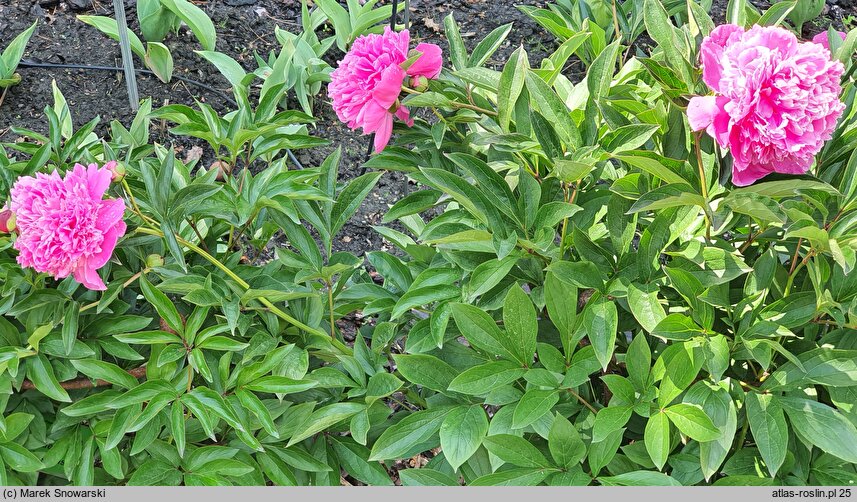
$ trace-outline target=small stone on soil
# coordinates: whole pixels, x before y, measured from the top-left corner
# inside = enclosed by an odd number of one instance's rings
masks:
[[[66,0],[70,7],[73,11],[88,10],[92,9],[92,4],[91,0]]]

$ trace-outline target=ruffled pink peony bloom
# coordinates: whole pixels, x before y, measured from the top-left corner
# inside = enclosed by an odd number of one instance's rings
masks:
[[[412,126],[413,122],[406,108],[397,103],[407,76],[434,79],[439,75],[442,67],[441,49],[437,45],[421,43],[414,49],[422,54],[409,68],[403,69],[401,65],[408,59],[410,38],[407,30],[398,33],[386,28],[383,35],[371,34],[359,37],[331,75],[331,81],[328,90],[338,117],[352,129],[361,128],[365,134],[375,133],[374,147],[376,152],[382,151],[389,142],[392,132],[394,116]]]
[[[108,262],[119,239],[126,232],[126,225],[122,218],[125,208],[123,199],[103,199],[111,180],[110,163],[100,169],[95,163],[85,167],[78,164],[62,178],[55,170],[51,175],[39,173],[34,177],[18,178],[11,191],[11,209],[16,217],[18,237],[13,246],[19,251],[17,260],[20,265],[33,268],[38,272],[52,274],[57,280],[71,275],[88,289],[103,290],[107,288],[96,271]]]
[[[812,42],[822,45],[826,49],[830,50],[830,45],[828,37],[828,33],[826,31],[820,33],[816,35],[812,38]],[[836,32],[843,41],[846,39],[847,33],[840,31]]]
[[[800,43],[792,32],[781,28],[755,26],[747,31],[737,25],[720,25],[702,43],[700,56],[703,70],[703,80],[716,94],[692,98],[687,109],[688,118],[693,131],[705,129],[722,147],[728,147],[733,157],[733,182],[740,186],[748,185],[771,173],[802,174],[807,171],[826,140],[831,137],[844,105],[839,99],[841,91],[840,78],[845,68],[840,62],[831,60],[830,52],[817,43]]]

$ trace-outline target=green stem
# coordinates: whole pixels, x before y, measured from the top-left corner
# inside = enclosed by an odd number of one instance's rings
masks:
[[[135,274],[124,283],[122,287],[123,289],[127,287],[136,280],[143,274],[151,270],[147,268],[142,271]],[[84,306],[79,309],[79,313],[81,313],[96,307],[98,306],[100,302],[93,302]]]
[[[485,109],[475,105],[450,101],[449,105],[455,108],[467,109],[493,116],[498,116],[498,113],[492,110]],[[403,91],[408,94],[423,94],[423,92],[414,90],[404,86],[401,87]]]
[[[709,216],[708,204],[709,206],[709,198],[708,187],[703,164],[702,159],[700,142],[701,134],[697,132],[695,140],[695,148],[699,173],[701,193],[705,201],[706,208],[705,206],[704,212],[706,225],[706,238],[707,242],[711,243],[711,219]]]
[[[597,414],[597,410],[585,399],[579,394],[571,388],[567,388],[566,390],[573,396],[582,404],[589,409],[592,413]]]
[[[325,281],[327,286],[327,291],[329,311],[330,335],[331,339],[335,339],[335,324],[334,311],[333,290],[333,286],[331,281]]]
[[[219,269],[241,286],[245,290],[251,289],[250,284],[245,281],[229,268],[210,254],[201,248],[177,235],[176,236],[178,243],[190,249],[208,261]],[[299,321],[277,307],[266,298],[262,297],[257,299],[277,316],[295,326],[309,333],[327,337],[326,333],[311,327]],[[164,237],[164,233],[160,230],[143,227],[138,227],[136,231],[144,234]]]
[[[735,449],[736,453],[740,451],[743,447],[748,429],[749,425],[749,419],[745,415],[745,420],[740,433],[736,441]]]
[[[123,187],[128,196],[133,208],[133,211],[145,221],[157,224],[152,219],[145,216],[140,209],[126,179],[124,178],[120,181]]]
[[[433,113],[437,116],[440,121],[444,123],[447,127],[447,129],[451,130],[457,136],[462,140],[466,140],[466,136],[459,131],[457,127],[451,127],[450,123],[446,119],[437,109],[436,107],[432,107],[431,109]]]
[[[795,256],[793,261],[791,270],[789,270],[789,279],[786,283],[786,288],[783,292],[783,298],[789,295],[792,289],[792,285],[798,272],[804,267],[815,254],[815,250],[811,248],[804,259],[796,266],[795,265],[800,247],[801,241],[804,239],[798,239],[798,246],[795,250]]]
[[[562,231],[561,233],[560,252],[559,257],[561,261],[564,256],[566,248],[565,245],[567,231],[568,221],[568,216],[563,221]],[[577,196],[578,188],[575,183],[572,193],[570,197],[567,196],[567,203],[573,204]],[[566,194],[568,193],[566,189]]]
[[[186,392],[189,393],[191,392],[192,388],[193,374],[193,370],[192,366],[188,363],[187,372],[187,383]]]

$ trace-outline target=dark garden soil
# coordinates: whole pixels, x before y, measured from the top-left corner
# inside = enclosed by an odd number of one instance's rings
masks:
[[[38,62],[120,66],[119,46],[93,28],[77,20],[76,15],[112,15],[112,2],[108,0],[0,0],[0,48],[37,19],[40,23],[27,48],[24,59]],[[42,109],[51,102],[51,83],[54,79],[67,99],[76,125],[84,124],[96,116],[101,117],[102,132],[113,118],[127,124],[133,116],[129,109],[121,74],[115,72],[21,67],[19,71],[23,78],[21,84],[10,89],[0,107],[0,142],[16,141],[11,127],[21,127],[43,132],[47,129]],[[410,16],[412,37],[416,42],[425,41],[447,46],[442,33],[443,18],[452,12],[461,26],[462,36],[470,49],[491,30],[505,23],[515,22],[510,37],[488,64],[497,68],[519,44],[525,46],[533,63],[549,54],[556,45],[555,40],[514,6],[521,4],[545,6],[546,0],[412,0]],[[254,68],[253,52],[265,55],[279,48],[274,35],[275,26],[292,31],[300,30],[300,0],[210,0],[195,2],[207,12],[217,28],[217,50],[233,57],[247,69]],[[399,173],[387,173],[337,239],[335,248],[361,254],[368,249],[384,249],[384,241],[372,229],[389,207],[413,188],[405,176]],[[344,180],[357,176],[366,152],[367,139],[338,122],[323,92],[316,103],[317,126],[311,132],[332,142],[329,147],[297,152],[298,159],[306,166],[317,166],[337,145],[343,148],[341,175]],[[166,41],[175,59],[175,74],[195,80],[229,93],[228,85],[215,68],[192,53],[199,48],[191,32],[183,28],[178,35],[170,35]],[[155,106],[171,103],[192,104],[194,99],[204,101],[224,112],[228,103],[215,94],[179,81],[166,85],[151,76],[139,75],[138,82],[141,97],[151,96]],[[841,30],[849,15],[857,17],[857,0],[829,0],[825,12],[816,24],[807,23],[805,35],[810,36],[832,23]],[[714,0],[712,15],[718,23],[725,18],[726,0]],[[126,0],[129,26],[138,33],[134,0]],[[154,138],[164,142],[178,141],[154,124]],[[176,148],[180,157],[185,156],[195,143],[179,139]],[[569,78],[573,81],[581,80],[582,66],[571,64]],[[211,151],[203,154],[202,163],[211,162]],[[342,54],[331,51],[331,64]],[[760,7],[766,6],[768,0],[755,0]]]

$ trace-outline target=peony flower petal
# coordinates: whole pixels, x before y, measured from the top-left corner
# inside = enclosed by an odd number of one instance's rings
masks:
[[[410,117],[410,113],[407,107],[401,106],[396,110],[395,116],[408,125],[408,127],[413,127],[414,123],[413,119]]]
[[[737,186],[748,186],[771,173],[771,171],[764,166],[753,164],[740,166],[736,162],[733,166],[733,171],[732,182]]]
[[[396,102],[401,94],[406,72],[398,66],[390,66],[381,71],[381,79],[378,81],[373,89],[373,97],[376,103],[387,109],[391,108]]]
[[[120,199],[109,199],[102,201],[100,206],[96,220],[96,227],[101,230],[104,231],[114,226],[123,219],[125,208],[124,200]]]
[[[423,76],[429,79],[435,79],[441,72],[443,63],[442,56],[442,51],[440,47],[434,44],[425,43],[421,43],[416,46],[415,50],[422,54],[407,70],[407,74],[411,76]]]
[[[370,134],[376,132],[381,126],[391,115],[389,109],[384,107],[373,101],[367,103],[359,116],[359,121],[362,125],[364,134]]]
[[[717,98],[714,96],[699,96],[691,98],[687,107],[687,115],[691,129],[695,132],[706,128],[713,123],[715,116],[723,111],[717,105]]]
[[[97,272],[96,268],[92,267],[84,260],[74,269],[73,276],[76,281],[80,283],[88,289],[96,291],[101,291],[106,290],[106,286]]]
[[[87,169],[86,175],[90,196],[94,199],[101,199],[109,186],[111,181],[112,175],[108,169],[99,169],[96,164],[90,164]]]
[[[830,45],[829,41],[828,32],[827,31],[819,33],[812,38],[812,42],[822,45],[825,49],[830,50]],[[838,36],[844,41],[848,35],[846,33],[841,31],[837,31]]]
[[[376,153],[380,153],[388,144],[392,134],[393,120],[393,114],[387,114],[385,119],[380,123],[375,131],[374,146]]]
[[[733,35],[743,33],[743,28],[739,26],[730,24],[717,26],[702,43],[700,49],[700,57],[703,68],[703,81],[712,89],[716,91],[720,90],[719,84],[721,77],[721,71],[722,67],[720,59],[729,40]]]
[[[89,263],[96,269],[103,267],[108,262],[112,256],[119,238],[125,234],[127,227],[123,220],[111,228],[104,233],[101,245],[101,251],[91,256]]]

